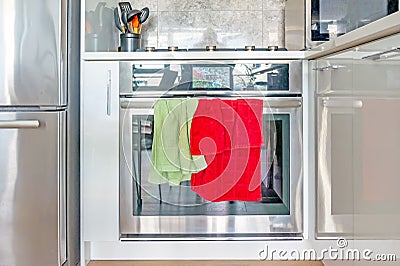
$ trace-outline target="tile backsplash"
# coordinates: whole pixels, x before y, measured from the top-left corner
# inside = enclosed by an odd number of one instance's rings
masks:
[[[151,46],[162,48],[174,45],[183,48],[202,48],[208,45],[217,45],[217,47],[243,47],[247,45],[254,45],[258,47],[266,47],[270,45],[277,45],[281,47],[286,47],[291,50],[298,50],[303,48],[302,39],[294,44],[285,42],[286,35],[296,27],[296,31],[303,30],[303,25],[292,26],[288,29],[288,15],[295,15],[299,17],[296,23],[303,23],[304,12],[304,5],[303,0],[185,0],[136,0],[131,2],[134,9],[141,9],[146,6],[150,8],[150,18],[143,24],[142,33],[142,47]],[[86,0],[86,11],[95,10],[99,2],[94,0]],[[106,0],[106,7],[117,7],[118,0]],[[297,6],[298,13],[289,11]]]

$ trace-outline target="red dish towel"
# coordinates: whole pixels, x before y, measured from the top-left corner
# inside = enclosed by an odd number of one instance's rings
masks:
[[[261,191],[260,187],[261,181],[260,156],[262,144],[263,146],[262,125],[262,117],[263,101],[254,99],[225,100],[215,99],[210,100],[201,98],[193,118],[190,134],[190,146],[192,155],[204,155],[208,166],[205,170],[192,175],[191,184],[191,189],[205,199],[213,202],[238,200],[245,201],[259,201],[261,198]]]

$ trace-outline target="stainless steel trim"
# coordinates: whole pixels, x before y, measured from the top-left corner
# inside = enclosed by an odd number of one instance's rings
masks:
[[[302,107],[302,102],[301,98],[297,97],[290,98],[290,97],[271,98],[259,97],[253,97],[250,99],[260,99],[264,101],[265,108],[269,107],[270,108],[298,108]],[[158,98],[120,98],[120,104],[121,108],[126,109],[151,109],[154,105]],[[243,97],[217,97],[223,99],[235,100],[236,99],[243,99]],[[210,98],[216,98],[214,97],[197,97],[201,99]]]
[[[341,99],[324,99],[322,102],[323,106],[329,108],[356,108],[358,109],[363,107],[363,102],[360,100]]]
[[[10,129],[29,128],[39,128],[40,124],[39,120],[20,120],[6,121],[2,120],[4,121],[0,121],[0,129]]]
[[[155,103],[158,99],[148,99],[138,98],[130,99],[125,98],[120,100],[120,105],[121,109],[131,109],[133,114],[140,115],[153,115],[154,113],[153,107]],[[298,99],[299,98],[293,99],[289,99],[285,97],[280,98],[274,98],[276,99],[268,98],[266,101],[265,98],[257,98],[264,100],[264,104],[263,113],[266,114],[271,112],[271,109],[296,109],[302,107],[302,100]],[[222,99],[228,99],[233,100],[239,98],[225,98],[219,97]],[[256,97],[251,99],[257,99]]]
[[[363,57],[362,58],[362,59],[373,60],[386,59],[391,57],[400,56],[400,51],[400,47],[398,47],[382,52],[367,56]],[[391,56],[388,56],[386,55],[390,53],[399,53]]]
[[[185,236],[175,237],[177,236],[169,237],[160,237],[157,235],[146,235],[140,236],[132,235],[128,235],[120,237],[120,241],[266,241],[264,240],[273,241],[290,241],[299,240],[299,241],[304,239],[301,234],[295,234],[297,233],[292,234],[288,233],[288,234],[277,235],[273,234],[259,234],[262,236],[243,236],[239,237],[235,236],[226,236],[228,237],[215,236],[201,237]]]
[[[59,217],[58,226],[58,246],[60,265],[63,265],[67,260],[67,203],[66,192],[67,194],[66,183],[67,182],[66,173],[67,173],[66,166],[67,159],[66,161],[67,152],[66,145],[67,141],[66,130],[66,112],[60,112],[59,115],[58,133],[59,139],[58,138],[59,152],[58,166],[59,171],[58,186],[58,219]]]
[[[68,108],[67,112],[66,123],[67,136],[66,143],[66,170],[67,168],[66,187],[67,227],[66,252],[65,257],[68,261],[65,263],[69,266],[78,264],[80,251],[80,240],[79,236],[80,232],[80,210],[79,206],[80,202],[80,184],[79,180],[80,176],[80,154],[79,150],[80,146],[80,91],[80,67],[81,63],[80,52],[80,42],[80,32],[81,24],[80,15],[85,13],[80,9],[81,1],[68,0],[67,25],[68,30],[67,77],[68,86],[67,97]]]
[[[59,42],[60,44],[58,48],[59,50],[60,48],[58,62],[59,67],[58,72],[59,70],[59,85],[60,101],[59,105],[68,104],[68,24],[68,0],[60,0],[60,12],[59,21],[60,33]]]
[[[112,80],[111,81],[112,74],[112,70],[108,70],[107,73],[107,115],[110,116],[111,116],[111,98]]]
[[[222,97],[220,96],[231,97],[235,96],[238,97],[257,97],[255,96],[262,97],[278,97],[283,96],[287,97],[296,96],[301,94],[300,92],[296,93],[297,92],[283,91],[213,91],[198,90],[194,91],[165,91],[167,92],[159,91],[137,91],[129,93],[120,93],[120,97],[131,98],[150,98],[173,97],[185,96],[196,97],[209,96]]]

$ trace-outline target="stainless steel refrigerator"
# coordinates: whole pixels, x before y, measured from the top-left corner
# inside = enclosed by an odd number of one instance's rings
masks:
[[[79,101],[79,1],[57,0],[11,0],[0,2],[0,265],[31,265],[35,266],[76,265],[79,260]]]

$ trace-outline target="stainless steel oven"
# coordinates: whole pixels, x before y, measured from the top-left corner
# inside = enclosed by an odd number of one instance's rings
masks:
[[[208,239],[212,240],[233,239],[301,238],[303,230],[302,202],[302,128],[301,61],[256,62],[238,61],[164,61],[156,62],[152,61],[134,62],[120,62],[121,74],[120,81],[120,240],[155,239]],[[261,167],[261,201],[234,201],[212,202],[204,200],[191,190],[189,181],[183,181],[177,186],[151,184],[148,180],[151,164],[151,158],[154,129],[154,104],[161,98],[183,99],[188,97],[199,99],[217,98],[231,100],[247,98],[263,100],[262,128],[264,144],[261,149],[260,161]]]

